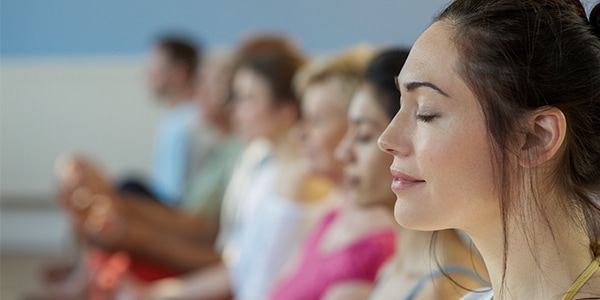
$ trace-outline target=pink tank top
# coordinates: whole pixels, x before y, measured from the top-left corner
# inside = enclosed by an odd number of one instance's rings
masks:
[[[271,296],[271,300],[318,300],[324,295],[328,288],[346,281],[361,281],[374,282],[379,269],[388,258],[394,253],[396,245],[396,235],[392,228],[374,232],[359,239],[341,249],[326,253],[319,252],[318,245],[324,234],[338,215],[338,211],[333,211],[325,216],[319,225],[308,238],[297,269],[275,287]]]

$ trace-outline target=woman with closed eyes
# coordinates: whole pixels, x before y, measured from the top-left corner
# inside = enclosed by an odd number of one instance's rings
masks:
[[[455,0],[435,18],[434,22],[416,41],[404,67],[397,78],[402,93],[400,110],[379,139],[380,148],[393,156],[390,172],[394,178],[391,187],[396,196],[395,218],[403,227],[419,230],[463,229],[481,252],[493,287],[472,292],[462,299],[600,299],[600,203],[600,3],[595,6],[589,18],[579,0]]]

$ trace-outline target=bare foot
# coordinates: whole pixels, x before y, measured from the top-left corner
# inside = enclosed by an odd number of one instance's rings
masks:
[[[56,165],[56,170],[58,181],[58,196],[59,202],[65,209],[70,219],[76,234],[78,235],[85,231],[84,227],[95,201],[100,201],[105,197],[113,197],[115,193],[113,189],[112,184],[107,175],[103,172],[99,166],[88,159],[80,155],[69,155],[58,159]],[[105,203],[99,203],[100,207]]]
[[[68,155],[58,159],[56,163],[56,172],[60,187],[67,195],[65,196],[70,196],[77,188],[84,187],[92,194],[103,194],[112,192],[112,184],[106,173],[101,169],[99,165],[93,162],[92,160],[81,155]]]

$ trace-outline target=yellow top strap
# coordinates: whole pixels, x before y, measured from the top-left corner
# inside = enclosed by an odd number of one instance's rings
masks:
[[[595,246],[594,253],[595,257],[591,263],[588,266],[579,276],[574,282],[565,295],[562,299],[565,300],[572,300],[574,297],[600,267],[600,239]]]

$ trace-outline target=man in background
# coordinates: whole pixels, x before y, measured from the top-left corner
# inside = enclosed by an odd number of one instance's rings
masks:
[[[201,52],[187,39],[175,36],[166,36],[159,39],[151,50],[148,63],[148,83],[151,91],[167,109],[158,126],[155,140],[152,169],[148,186],[136,180],[127,180],[120,185],[119,190],[126,192],[139,193],[159,200],[168,205],[177,205],[189,183],[190,177],[200,165],[203,158],[211,146],[213,138],[200,119],[197,103],[192,100],[195,89],[197,68],[201,59]]]

